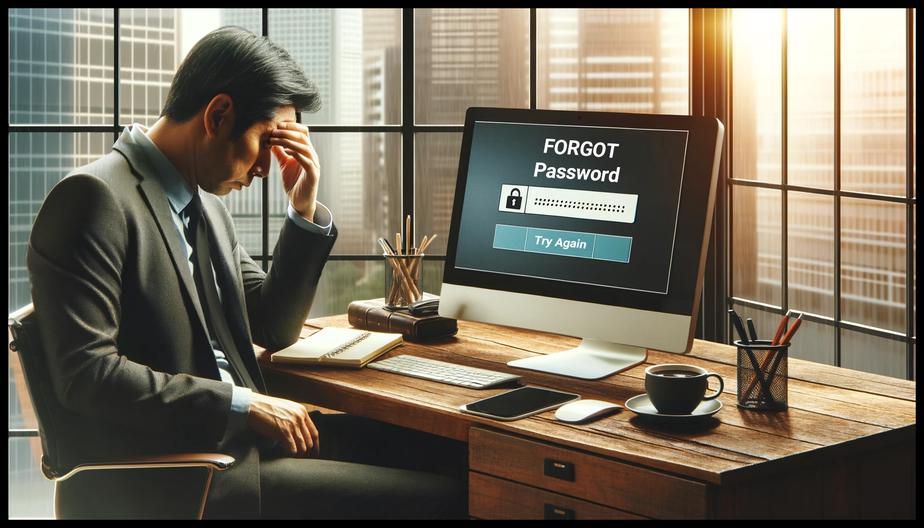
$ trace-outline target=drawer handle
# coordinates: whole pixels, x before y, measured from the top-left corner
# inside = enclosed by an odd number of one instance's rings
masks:
[[[547,503],[544,506],[544,520],[575,520],[575,514],[574,510]]]
[[[566,462],[549,459],[545,459],[545,470],[544,472],[546,476],[573,482],[575,479],[575,471],[574,464]]]

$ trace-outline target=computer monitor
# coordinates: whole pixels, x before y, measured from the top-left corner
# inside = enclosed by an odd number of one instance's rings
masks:
[[[718,119],[692,116],[489,108],[472,108],[467,110],[439,307],[440,316],[512,326],[581,337],[583,342],[575,349],[513,361],[508,365],[585,379],[600,379],[644,362],[650,349],[686,354],[692,343],[706,257],[724,128]]]

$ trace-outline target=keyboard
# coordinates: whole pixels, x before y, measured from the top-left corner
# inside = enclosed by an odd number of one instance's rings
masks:
[[[464,366],[436,360],[407,355],[400,355],[367,364],[368,368],[469,388],[484,389],[519,380],[523,378],[517,375]]]

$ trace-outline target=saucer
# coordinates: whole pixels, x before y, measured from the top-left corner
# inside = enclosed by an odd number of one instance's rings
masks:
[[[638,415],[648,417],[656,418],[660,420],[672,422],[683,422],[708,418],[717,413],[724,406],[718,399],[702,401],[690,414],[673,415],[660,413],[651,402],[647,393],[631,398],[625,402],[625,407]]]

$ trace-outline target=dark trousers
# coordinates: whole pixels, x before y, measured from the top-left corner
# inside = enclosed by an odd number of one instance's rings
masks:
[[[263,518],[386,519],[401,519],[463,518],[467,517],[467,447],[464,443],[356,416],[312,412],[311,417],[319,432],[320,455],[318,459],[300,459],[270,454],[261,454],[260,485]]]

